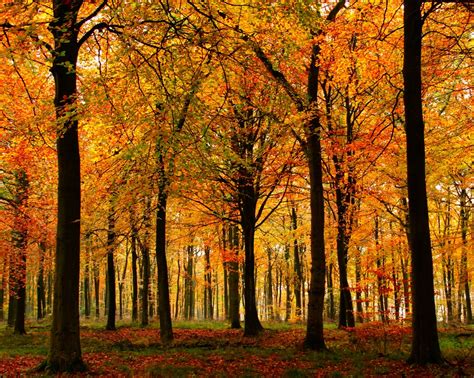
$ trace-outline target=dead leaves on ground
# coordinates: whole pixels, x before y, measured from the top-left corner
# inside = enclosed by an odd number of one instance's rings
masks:
[[[350,375],[427,376],[456,376],[473,374],[472,359],[468,358],[441,366],[420,367],[407,365],[400,350],[408,347],[411,332],[410,328],[393,325],[389,326],[378,323],[371,323],[345,330],[326,330],[326,338],[330,351],[322,353],[311,352],[303,350],[304,329],[298,328],[283,330],[266,330],[261,336],[254,338],[244,338],[242,330],[174,329],[175,339],[171,346],[164,348],[159,341],[159,330],[151,328],[141,329],[126,327],[120,328],[116,331],[108,331],[85,329],[81,332],[85,361],[89,367],[89,374],[103,376],[248,376],[268,377],[289,376],[346,376]],[[0,356],[0,376],[23,374],[38,364],[45,356]]]

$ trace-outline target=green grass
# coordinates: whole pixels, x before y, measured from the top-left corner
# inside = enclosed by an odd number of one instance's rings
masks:
[[[49,338],[46,332],[31,331],[25,335],[17,335],[13,334],[13,330],[8,328],[7,329],[3,328],[0,332],[0,357],[11,356],[34,355],[46,355],[48,351]]]
[[[239,370],[235,373],[243,377],[251,377],[260,376],[259,371],[260,367],[255,361],[261,361],[265,364],[274,362],[278,366],[283,366],[278,374],[285,377],[303,377],[316,375],[324,370],[326,376],[355,376],[392,374],[393,366],[403,366],[410,349],[410,337],[406,335],[397,340],[387,339],[386,356],[380,350],[380,334],[369,335],[363,339],[355,339],[354,335],[342,330],[337,330],[334,324],[326,324],[325,331],[329,350],[322,352],[303,351],[302,347],[305,325],[300,323],[288,324],[281,322],[263,322],[266,331],[259,337],[248,339],[243,337],[243,330],[232,333],[219,331],[229,330],[229,323],[220,321],[175,321],[173,327],[178,330],[191,330],[189,333],[182,331],[170,347],[161,346],[156,330],[159,326],[158,322],[154,322],[147,328],[152,332],[135,332],[140,326],[122,321],[117,322],[117,328],[128,327],[128,331],[115,334],[105,330],[105,319],[82,321],[83,333],[81,343],[83,352],[90,356],[96,353],[105,353],[114,357],[100,365],[96,365],[95,372],[102,373],[112,371],[116,374],[130,375],[136,373],[128,364],[146,357],[153,361],[156,356],[164,357],[163,362],[142,368],[148,376],[181,377],[203,374],[200,367],[189,366],[189,360],[197,361],[205,366],[207,362],[217,358],[226,365],[235,365]],[[47,356],[49,337],[49,319],[39,323],[33,322],[27,324],[27,335],[13,335],[12,329],[6,327],[5,323],[0,323],[0,358],[23,356]],[[445,358],[457,366],[461,365],[471,374],[468,364],[474,353],[473,327],[463,327],[443,330],[439,335],[442,352]],[[215,376],[226,376],[222,371],[216,371]],[[246,359],[254,358],[254,362],[246,364]],[[442,371],[434,376],[444,375],[446,371]],[[202,330],[205,332],[191,332]]]

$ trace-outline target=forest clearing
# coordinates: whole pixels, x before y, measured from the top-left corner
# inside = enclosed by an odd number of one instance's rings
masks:
[[[344,376],[349,375],[464,376],[473,373],[474,177],[474,4],[472,0],[143,0],[13,0],[0,3],[0,374],[63,374],[179,376]]]

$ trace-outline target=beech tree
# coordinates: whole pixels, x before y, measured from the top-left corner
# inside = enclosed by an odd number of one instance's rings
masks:
[[[426,189],[424,130],[422,103],[421,53],[423,20],[421,10],[422,0],[404,0],[404,54],[403,67],[404,87],[405,127],[407,139],[407,173],[409,208],[409,223],[411,243],[412,281],[413,305],[413,336],[412,349],[409,361],[422,364],[429,363],[440,363],[442,359],[438,341],[436,312],[434,299],[433,264],[428,215],[428,207]]]

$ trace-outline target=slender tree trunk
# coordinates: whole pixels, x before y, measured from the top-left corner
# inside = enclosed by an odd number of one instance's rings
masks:
[[[327,315],[328,319],[333,320],[335,320],[336,315],[335,304],[334,296],[334,292],[333,273],[334,267],[332,262],[330,262],[328,266],[327,273],[327,284],[328,298]]]
[[[226,224],[224,224],[222,229],[222,233],[223,263],[223,276],[224,298],[224,316],[226,320],[230,320],[229,313],[229,304],[228,281],[228,263],[227,258],[228,260],[227,243],[227,237]]]
[[[119,316],[122,321],[123,318],[124,308],[123,300],[123,296],[124,286],[126,275],[128,263],[128,261],[129,251],[127,247],[124,266],[123,269],[121,278],[120,276],[120,271],[121,270],[117,269],[117,275],[120,280],[119,285]]]
[[[0,321],[4,321],[5,316],[4,313],[4,306],[6,282],[6,266],[5,257],[3,257],[2,260],[2,266],[0,284]]]
[[[205,289],[207,300],[205,305],[206,307],[206,319],[213,319],[213,314],[214,310],[213,306],[212,283],[212,273],[210,263],[210,248],[206,246],[205,249],[205,257],[206,261],[205,274]]]
[[[273,300],[273,287],[272,256],[272,252],[271,248],[267,248],[267,256],[268,260],[267,263],[268,267],[267,272],[267,285],[266,294],[267,309],[268,319],[273,320],[275,319],[274,305]]]
[[[151,201],[149,197],[150,196],[146,196],[145,203],[145,207],[143,217],[144,226],[145,230],[143,238],[144,238],[143,242],[140,244],[141,248],[142,260],[142,278],[141,301],[141,326],[144,327],[149,324],[149,302],[150,280],[150,243],[151,213]]]
[[[135,224],[134,214],[132,211],[131,216],[131,244],[132,266],[132,321],[135,322],[138,320],[138,288],[137,265],[138,256],[137,251],[137,245],[138,231]]]
[[[336,190],[337,216],[337,254],[339,270],[340,303],[339,310],[339,328],[346,327],[354,327],[355,325],[352,300],[347,274],[348,249],[349,245],[348,225],[347,224],[348,208],[341,187],[343,178],[339,176],[343,173],[341,168],[337,168],[336,181],[338,186]],[[336,166],[340,165],[336,162]]]
[[[436,314],[434,296],[432,251],[430,238],[426,189],[424,130],[422,107],[421,52],[422,27],[423,23],[421,13],[422,0],[404,0],[404,59],[403,66],[404,88],[404,96],[407,148],[407,167],[409,207],[409,222],[411,241],[413,313],[412,317],[413,335],[410,362],[423,364],[428,363],[440,363],[442,359],[438,339]]]
[[[377,278],[378,300],[378,310],[381,322],[385,323],[387,319],[386,318],[386,311],[384,298],[385,286],[385,273],[383,261],[383,256],[381,256],[380,230],[379,218],[376,214],[375,218],[374,233],[375,244],[376,248],[376,258]]]
[[[98,262],[94,260],[93,267],[93,274],[94,288],[95,308],[95,316],[97,320],[100,316],[100,273],[99,269]]]
[[[195,292],[194,294],[194,247],[190,245],[187,248],[187,264],[186,268],[185,289],[185,319],[190,320],[194,318],[194,304],[193,306]]]
[[[362,248],[357,246],[357,250],[355,260],[355,265],[356,291],[356,298],[357,320],[358,323],[363,323],[364,319],[362,301],[361,270],[361,258]]]
[[[46,313],[46,296],[45,292],[44,271],[44,257],[46,253],[46,246],[44,242],[39,242],[39,254],[40,252],[39,261],[39,268],[37,282],[37,319],[39,320],[45,317]]]
[[[285,307],[285,322],[289,321],[291,317],[291,295],[290,268],[290,247],[287,243],[285,246],[285,264],[286,268],[285,277],[286,294]]]
[[[176,294],[175,307],[175,311],[174,318],[177,319],[179,315],[179,308],[180,288],[181,268],[181,266],[180,257],[178,253],[177,263],[178,267],[176,282]]]
[[[167,186],[163,180],[165,180],[165,176],[163,162],[160,156],[160,172],[161,181],[159,185],[159,190],[156,217],[156,252],[158,280],[159,313],[160,327],[160,334],[161,342],[165,344],[170,343],[173,339],[171,312],[170,304],[168,271],[166,253],[166,229],[167,191]]]
[[[108,307],[107,315],[107,319],[106,330],[116,330],[115,322],[116,314],[116,287],[114,257],[115,243],[116,239],[115,226],[115,212],[112,206],[108,218],[107,246],[107,280],[108,298],[107,309]]]
[[[467,192],[465,188],[462,188],[460,194],[460,201],[461,235],[462,242],[461,261],[461,280],[459,280],[463,283],[463,287],[465,296],[466,312],[466,316],[465,320],[467,324],[471,324],[474,322],[473,319],[472,309],[470,296],[469,279],[468,261],[467,254],[467,237],[469,217],[469,211],[467,207]]]
[[[301,264],[299,243],[297,238],[298,237],[294,236],[293,241],[293,248],[294,270],[295,275],[294,282],[294,294],[296,303],[295,312],[296,317],[300,319],[302,315],[301,293],[302,273]],[[291,212],[291,218],[292,229],[295,233],[298,227],[296,208],[292,205]]]
[[[306,140],[305,151],[308,164],[310,183],[310,199],[311,221],[310,231],[311,247],[311,271],[308,304],[308,315],[305,345],[308,349],[319,350],[326,349],[323,331],[323,319],[325,288],[326,267],[324,233],[325,216],[324,203],[321,138],[321,126],[319,116],[317,112],[318,104],[319,61],[320,45],[314,44],[312,50],[308,78],[308,87],[309,111],[307,124],[305,128],[306,132]]]
[[[89,232],[87,232],[85,237],[86,241],[86,259],[84,271],[83,291],[84,299],[84,314],[86,318],[90,317],[91,310],[91,306],[90,279],[90,270],[91,248],[91,236]]]
[[[240,313],[239,309],[240,305],[239,284],[239,262],[238,258],[239,248],[239,240],[238,227],[235,225],[230,225],[228,234],[230,250],[230,256],[232,258],[228,261],[229,279],[229,316],[231,324],[231,328],[236,329],[241,328],[240,321]]]

